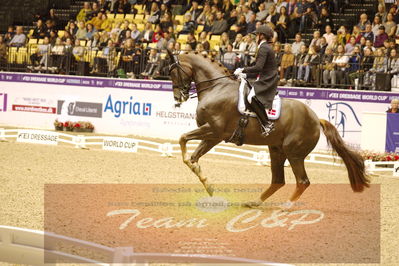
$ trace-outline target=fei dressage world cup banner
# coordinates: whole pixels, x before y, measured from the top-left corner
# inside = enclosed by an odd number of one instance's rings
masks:
[[[197,127],[196,118],[197,98],[190,99],[179,108],[174,107],[171,81],[137,80],[50,75],[15,73],[4,73],[0,74],[0,125],[9,126],[31,127],[41,129],[53,129],[53,122],[57,119],[61,121],[88,121],[95,125],[95,133],[100,133],[120,135],[131,135],[169,139],[177,139],[180,135]],[[387,92],[356,91],[342,90],[280,87],[278,92],[282,98],[292,98],[301,101],[307,105],[316,113],[319,118],[328,120],[337,128],[341,136],[347,144],[356,149],[360,147],[363,112],[385,112],[393,98],[399,98],[399,94]],[[318,145],[318,149],[326,149],[327,145],[323,136]]]

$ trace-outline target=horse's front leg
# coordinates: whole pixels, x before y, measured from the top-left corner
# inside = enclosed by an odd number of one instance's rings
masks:
[[[221,140],[218,138],[216,138],[214,133],[209,125],[210,124],[205,124],[200,127],[194,130],[189,132],[182,135],[179,142],[181,147],[183,162],[197,175],[204,186],[209,195],[212,196],[213,194],[213,188],[209,183],[206,177],[204,177],[201,171],[200,165],[198,163],[199,158],[205,154],[213,147],[218,144]],[[190,159],[186,145],[189,140],[203,140],[196,149]]]

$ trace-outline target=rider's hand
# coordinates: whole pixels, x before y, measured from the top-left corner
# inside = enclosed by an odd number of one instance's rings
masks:
[[[238,68],[234,71],[234,75],[238,76],[237,77],[241,75],[243,71],[243,68]]]

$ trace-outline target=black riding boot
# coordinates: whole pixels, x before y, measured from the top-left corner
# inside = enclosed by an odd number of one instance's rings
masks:
[[[268,118],[267,114],[263,105],[256,97],[257,96],[253,96],[250,104],[251,108],[257,115],[257,117],[261,125],[262,135],[266,137],[267,136],[274,130],[274,122],[270,121]]]

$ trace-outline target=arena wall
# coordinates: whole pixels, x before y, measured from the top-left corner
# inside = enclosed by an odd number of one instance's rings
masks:
[[[0,76],[0,125],[7,126],[29,127],[45,129],[52,129],[55,119],[62,121],[89,121],[94,124],[96,133],[124,135],[128,134],[149,137],[176,139],[179,135],[192,129],[196,128],[195,113],[197,102],[196,98],[191,99],[179,108],[175,108],[173,97],[171,92],[172,86],[170,81],[135,80],[81,77],[33,74],[7,73],[2,72]],[[363,112],[385,112],[392,98],[399,98],[399,94],[387,92],[370,92],[326,89],[296,88],[281,87],[278,93],[283,97],[298,99],[312,108],[319,117],[334,123],[347,143],[356,148],[360,148]],[[318,148],[325,148],[325,142],[323,137]]]

